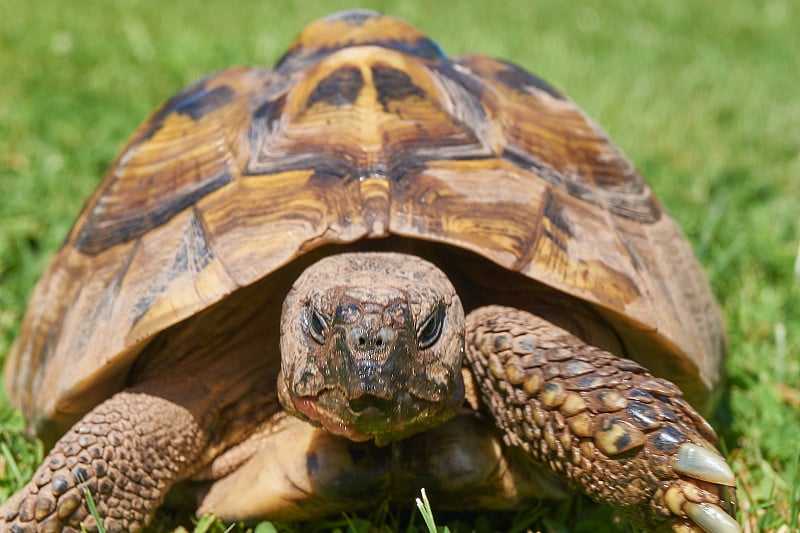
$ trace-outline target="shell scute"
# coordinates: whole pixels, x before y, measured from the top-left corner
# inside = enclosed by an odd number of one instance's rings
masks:
[[[276,70],[288,73],[300,70],[319,61],[326,56],[347,47],[370,46],[377,46],[426,60],[436,60],[446,57],[440,46],[408,23],[367,10],[358,10],[354,13],[335,14],[308,25],[276,64]]]
[[[94,255],[116,245],[138,238],[169,220],[207,195],[229,184],[234,178],[237,153],[233,143],[239,141],[227,127],[228,120],[240,120],[246,110],[247,98],[236,98],[237,91],[250,90],[253,82],[258,80],[260,72],[233,69],[202,80],[169,101],[139,128],[107,173],[103,182],[87,204],[68,241],[82,253]],[[239,89],[232,88],[229,81],[237,82]]]

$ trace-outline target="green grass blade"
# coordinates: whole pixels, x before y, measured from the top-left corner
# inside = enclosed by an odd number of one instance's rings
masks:
[[[7,436],[3,434],[3,440],[0,444],[0,451],[5,459],[7,468],[9,469],[14,477],[16,484],[19,486],[23,485],[25,481],[20,471],[15,458],[7,443]]]
[[[421,497],[416,499],[416,505],[424,521],[429,533],[449,533],[449,528],[445,527],[437,528],[433,515],[433,512],[429,500],[428,500],[425,488],[421,488]]]
[[[94,519],[97,525],[98,533],[105,533],[102,519],[99,515],[95,502],[91,493],[87,487],[83,485],[82,491],[86,500],[87,506],[89,509],[91,515]],[[86,531],[82,525],[81,527],[82,531]]]

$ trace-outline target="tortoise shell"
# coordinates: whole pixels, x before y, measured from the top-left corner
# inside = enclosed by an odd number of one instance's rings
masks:
[[[476,253],[499,266],[592,305],[615,330],[626,350],[648,353],[651,371],[674,380],[697,406],[718,385],[725,341],[721,317],[690,245],[631,163],[575,104],[545,82],[510,63],[477,54],[447,58],[435,43],[403,21],[357,10],[308,25],[273,69],[233,67],[197,81],[170,99],[139,127],[108,171],[36,287],[5,373],[8,396],[38,430],[67,427],[94,405],[122,387],[138,353],[158,334],[321,246],[389,237],[436,242]]]

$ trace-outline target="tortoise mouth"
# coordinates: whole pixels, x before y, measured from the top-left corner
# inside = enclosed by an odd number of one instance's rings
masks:
[[[349,399],[337,388],[325,390],[315,396],[293,396],[292,401],[298,414],[332,433],[359,442],[373,439],[378,446],[402,439],[440,424],[456,415],[463,397],[456,393],[449,400],[433,402],[418,398],[407,392],[401,392],[389,398],[384,398],[368,393],[362,394],[357,398]]]
[[[394,398],[388,399],[379,397],[372,394],[365,394],[360,397],[349,401],[348,404],[350,411],[357,415],[366,415],[382,413],[390,413],[395,410],[398,404],[398,399]]]

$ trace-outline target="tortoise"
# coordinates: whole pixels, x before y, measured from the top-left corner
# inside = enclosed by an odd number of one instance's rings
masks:
[[[0,508],[3,532],[96,530],[82,493],[91,492],[107,531],[138,531],[148,523],[172,486],[186,484],[197,492],[197,510],[240,521],[258,517],[301,520],[406,497],[426,486],[438,508],[518,508],[577,489],[648,529],[729,533],[741,530],[732,517],[734,475],[714,446],[716,435],[704,418],[719,395],[726,340],[720,313],[692,248],[634,167],[598,126],[561,92],[514,64],[480,55],[447,58],[438,45],[407,23],[370,11],[342,12],[308,25],[273,69],[234,67],[205,77],[173,96],[138,128],[108,171],[35,289],[5,372],[8,396],[51,450],[31,481]]]

